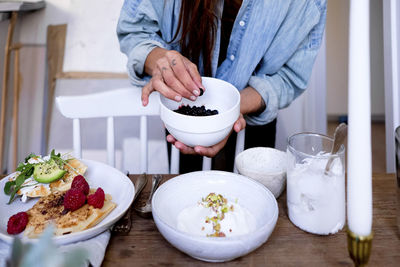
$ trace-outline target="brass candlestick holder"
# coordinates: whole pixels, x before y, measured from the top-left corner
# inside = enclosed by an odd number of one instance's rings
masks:
[[[365,266],[368,262],[371,252],[372,241],[373,237],[373,233],[371,231],[371,234],[367,236],[361,236],[354,233],[348,229],[347,232],[348,248],[349,254],[355,265],[357,267]]]

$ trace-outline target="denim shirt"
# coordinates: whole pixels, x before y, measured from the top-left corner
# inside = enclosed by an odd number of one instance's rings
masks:
[[[266,105],[265,111],[257,114],[245,116],[247,122],[251,125],[259,125],[268,123],[277,117],[278,110],[287,106],[306,89],[317,53],[321,43],[326,21],[326,0],[243,0],[241,7],[234,23],[228,46],[226,59],[218,67],[221,23],[217,22],[217,31],[212,60],[212,75],[233,84],[239,91],[250,85],[261,95]],[[117,33],[121,50],[128,58],[127,68],[132,84],[143,87],[150,79],[144,71],[144,64],[148,54],[156,47],[180,51],[179,45],[175,42],[171,43],[176,31],[178,24],[181,0],[125,0],[121,12],[117,28]],[[224,0],[219,0],[217,15],[221,18]],[[200,63],[199,70],[202,75],[202,67]]]

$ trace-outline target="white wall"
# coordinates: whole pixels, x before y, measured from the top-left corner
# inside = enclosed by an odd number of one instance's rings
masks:
[[[327,112],[328,116],[335,116],[347,114],[348,106],[348,93],[347,89],[348,81],[348,24],[349,0],[334,0],[328,2],[326,33],[327,39]],[[383,50],[383,33],[382,0],[370,0],[370,38],[371,42],[370,46],[371,52],[371,112],[374,118],[382,119],[385,113],[384,96]]]
[[[68,24],[64,66],[64,71],[91,71],[114,72],[126,72],[126,58],[118,49],[119,45],[116,36],[116,27],[123,0],[87,0],[83,1],[69,0],[46,0],[46,9],[26,14],[21,17],[21,28],[20,41],[24,43],[45,44],[47,26],[51,24]]]

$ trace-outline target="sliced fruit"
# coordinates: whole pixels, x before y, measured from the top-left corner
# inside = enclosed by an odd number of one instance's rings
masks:
[[[59,167],[54,160],[51,160],[35,165],[33,174],[33,178],[37,181],[41,183],[50,183],[59,179],[63,177],[66,172],[66,171],[59,168]]]

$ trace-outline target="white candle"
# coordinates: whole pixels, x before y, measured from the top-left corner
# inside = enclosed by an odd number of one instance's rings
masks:
[[[351,0],[350,5],[349,54],[349,78],[348,88],[349,92],[348,143],[348,156],[347,205],[348,227],[354,233],[360,235],[368,235],[371,233],[372,221],[372,178],[371,155],[371,137],[370,106],[370,76],[369,23],[369,0]]]

